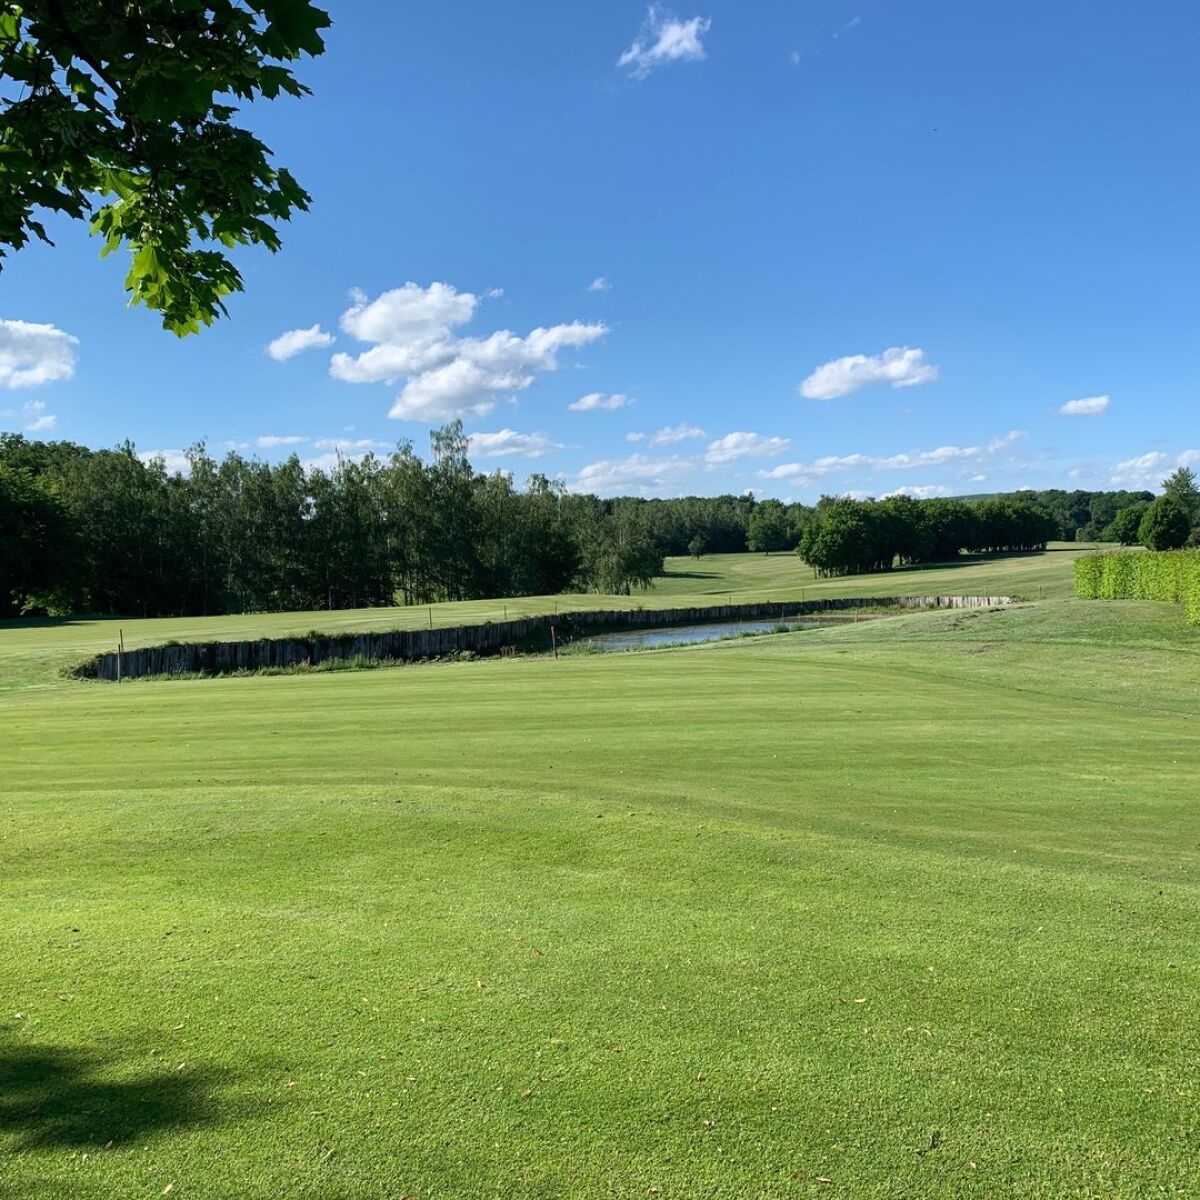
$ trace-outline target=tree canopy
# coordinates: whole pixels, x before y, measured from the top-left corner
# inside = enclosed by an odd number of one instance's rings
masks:
[[[1053,518],[1056,523],[1055,540],[1072,541],[1092,541],[1103,540],[1103,532],[1120,510],[1136,503],[1148,503],[1154,499],[1153,492],[1120,490],[1110,491],[1067,490],[1056,488],[1039,490],[1031,489],[1023,490],[1021,495],[1036,504]],[[993,495],[980,495],[962,498],[975,501],[1002,498]]]
[[[1142,519],[1149,505],[1143,502],[1139,502],[1122,509],[1103,531],[1103,541],[1115,541],[1125,546],[1131,546],[1139,543],[1139,532]]]
[[[766,553],[788,549],[790,542],[793,546],[792,529],[787,510],[779,500],[767,499],[758,504],[749,518],[747,532],[748,550]]]
[[[831,576],[889,570],[898,565],[953,560],[963,551],[1004,552],[1041,550],[1056,533],[1056,522],[1043,508],[1021,495],[973,502],[945,499],[919,501],[900,495],[880,501],[824,497],[800,539],[798,553],[821,575]]]
[[[1183,547],[1187,542],[1191,528],[1191,521],[1187,510],[1175,496],[1169,494],[1161,497],[1148,506],[1142,517],[1139,528],[1139,539],[1141,544],[1154,551],[1174,550]]]
[[[1163,494],[1179,503],[1193,523],[1200,519],[1200,489],[1195,472],[1186,466],[1180,466],[1168,477],[1162,481]]]
[[[406,442],[385,458],[343,459],[328,468],[305,466],[294,456],[276,466],[230,453],[218,462],[201,443],[188,450],[188,473],[169,473],[161,459],[144,462],[130,444],[96,452],[67,442],[31,442],[18,435],[0,435],[0,617],[28,612],[169,615],[346,607],[554,593],[569,590],[631,591],[663,571],[663,553],[641,509],[574,494],[536,474],[520,489],[504,474],[477,474],[467,460],[467,439],[458,423],[433,432],[431,456],[422,460]]]
[[[125,246],[132,255],[125,285],[132,301],[160,313],[164,327],[182,337],[225,312],[224,297],[242,289],[242,276],[225,252],[240,245],[281,246],[277,224],[309,206],[310,197],[256,136],[234,123],[237,102],[307,93],[289,66],[303,55],[322,54],[328,14],[306,0],[57,0],[0,0],[0,75],[14,87],[0,102],[0,257],[36,238],[50,242],[41,214],[49,211],[88,221],[104,242],[103,255]]]

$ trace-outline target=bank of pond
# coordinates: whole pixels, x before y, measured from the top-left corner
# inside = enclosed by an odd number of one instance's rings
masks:
[[[853,620],[867,614],[909,609],[988,608],[1013,603],[1011,596],[921,596],[872,598],[862,597],[672,608],[634,608],[622,610],[582,610],[442,628],[335,635],[314,632],[301,636],[240,641],[184,642],[137,648],[119,648],[97,655],[72,669],[76,677],[109,682],[168,677],[192,678],[358,666],[430,660],[545,653],[591,643],[595,651],[643,649],[708,641],[747,634],[764,634],[811,627],[841,618]]]
[[[571,644],[572,651],[588,653],[602,653],[657,649],[812,629],[855,621],[860,615],[857,611],[853,616],[842,614],[816,615],[804,618],[761,619],[726,621],[648,629],[612,631],[588,635]],[[874,611],[861,614],[867,618],[877,615]]]

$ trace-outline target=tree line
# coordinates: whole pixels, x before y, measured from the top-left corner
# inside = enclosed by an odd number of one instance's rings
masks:
[[[1105,491],[1054,489],[1022,490],[1021,496],[1030,500],[1054,519],[1056,527],[1052,540],[1087,542],[1105,540],[1104,531],[1122,509],[1137,503],[1148,503],[1154,499],[1153,493],[1143,490],[1113,490]],[[963,498],[974,501],[982,501],[1003,498],[1003,494],[982,494]]]
[[[458,422],[433,432],[431,457],[426,462],[405,442],[386,458],[343,459],[330,469],[306,467],[294,456],[275,466],[231,452],[217,462],[201,444],[188,451],[189,472],[169,473],[161,460],[141,461],[131,444],[98,452],[71,443],[29,441],[18,435],[0,435],[0,616],[25,612],[160,615],[189,615],[390,605],[589,590],[620,594],[646,584],[663,569],[663,549],[637,506],[611,505],[535,474],[522,489],[503,473],[481,474],[471,468],[462,426]]]
[[[371,606],[580,591],[627,593],[662,573],[666,556],[798,550],[821,573],[840,574],[952,559],[962,552],[1036,549],[1062,536],[1063,515],[1054,516],[1035,492],[985,499],[916,501],[900,496],[874,502],[824,497],[815,507],[740,496],[605,499],[570,493],[560,483],[535,474],[520,488],[505,474],[474,471],[461,425],[454,423],[431,433],[431,453],[423,459],[405,442],[389,455],[341,460],[329,469],[304,465],[296,456],[274,465],[231,452],[218,462],[201,443],[188,451],[189,471],[170,473],[161,461],[143,462],[131,444],[103,450],[0,433],[0,615],[90,613],[159,616]],[[1090,521],[1112,510],[1106,530],[1118,541],[1113,520],[1144,516],[1151,493],[1085,493]]]
[[[822,498],[800,536],[797,552],[823,577],[890,570],[898,566],[953,560],[962,552],[1015,552],[1041,550],[1058,534],[1055,519],[1034,501],[1020,494],[979,501],[944,499],[917,500],[901,494],[884,499]]]

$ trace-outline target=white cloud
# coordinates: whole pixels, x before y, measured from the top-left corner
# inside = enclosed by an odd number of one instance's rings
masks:
[[[564,447],[542,433],[524,434],[505,428],[498,431],[472,434],[469,439],[471,453],[484,457],[512,456],[535,459]]]
[[[935,467],[958,461],[974,461],[1002,452],[1027,435],[1022,431],[1014,430],[985,444],[964,447],[945,445],[933,449],[902,453],[886,456],[875,456],[858,453],[841,456],[824,456],[807,463],[786,463],[758,474],[760,478],[787,479],[806,484],[833,474],[852,471],[901,470]]]
[[[1159,474],[1169,461],[1169,456],[1161,452],[1148,452],[1139,456],[1118,463],[1112,468],[1111,481],[1114,485],[1143,486],[1156,481]]]
[[[356,356],[341,352],[334,354],[330,361],[330,373],[333,378],[347,383],[392,383],[405,376],[413,376],[437,368],[453,359],[456,340],[448,337],[444,339],[420,339],[410,342],[380,343]]]
[[[74,374],[78,339],[49,324],[38,324],[17,320],[0,319],[0,387],[15,389],[39,386],[49,382],[70,380]]]
[[[460,293],[452,285],[436,281],[425,288],[409,280],[401,287],[385,291],[372,301],[358,289],[352,293],[352,306],[341,316],[340,325],[344,332],[363,342],[408,344],[419,340],[445,338],[453,329],[471,321],[479,300],[473,293]]]
[[[660,65],[685,61],[703,61],[707,56],[701,39],[711,28],[711,19],[698,16],[683,21],[653,3],[648,9],[646,20],[639,35],[618,60],[618,66],[628,68],[635,78],[643,78]]]
[[[856,15],[846,22],[833,33],[832,38],[834,41],[844,33],[858,26],[862,23],[862,19],[860,15]]]
[[[600,461],[584,466],[573,486],[574,491],[586,493],[659,495],[677,493],[683,480],[696,466],[695,459],[684,457],[653,459],[637,453],[623,459]]]
[[[680,425],[663,427],[649,437],[649,444],[657,446],[676,444],[685,440],[700,439],[708,436],[702,428],[681,423]]]
[[[969,461],[1002,452],[1027,435],[1024,431],[1012,430],[984,445],[961,447],[946,445],[929,450],[898,454],[872,460],[872,465],[879,469],[906,469],[921,467],[937,466],[956,461]]]
[[[916,499],[928,499],[950,495],[949,489],[942,485],[906,485],[885,493],[882,498],[885,499],[896,496],[906,496]]]
[[[979,483],[987,481],[987,475],[980,473],[969,476],[968,482],[973,483]]]
[[[25,432],[37,433],[49,431],[57,425],[57,415],[45,412],[46,406],[45,401],[35,400],[26,402],[22,405],[19,416],[24,423],[23,428]],[[3,416],[10,417],[19,415],[15,410],[6,410]]]
[[[790,445],[790,439],[779,437],[765,437],[753,432],[733,432],[711,442],[704,456],[705,462],[710,465],[718,465],[749,457],[773,457],[785,451]]]
[[[366,457],[366,453],[346,454],[336,451],[331,451],[302,461],[301,465],[306,471],[310,472],[318,470],[331,473],[344,463],[360,462]]]
[[[645,441],[654,446],[672,445],[686,440],[706,438],[707,434],[704,430],[698,427],[681,423],[680,425],[664,427],[652,434],[647,434],[643,432],[630,432],[625,435],[627,441],[637,443]]]
[[[311,439],[297,435],[261,435],[256,440],[256,446],[261,449],[268,449],[287,446],[294,446],[306,443]]]
[[[612,286],[610,281],[605,276],[598,276],[592,280],[587,289],[590,292],[604,292],[610,290]]]
[[[527,378],[515,373],[504,374],[488,371],[467,359],[459,357],[442,366],[415,376],[407,382],[388,413],[389,417],[395,419],[439,422],[456,418],[485,415],[495,407],[496,401],[491,394],[494,390],[516,390],[526,385]]]
[[[353,304],[341,318],[342,330],[359,340],[375,344],[358,356],[336,353],[329,364],[333,378],[355,383],[406,381],[388,415],[396,419],[439,421],[487,413],[495,407],[498,393],[521,391],[531,385],[537,373],[557,370],[560,350],[585,346],[603,337],[608,328],[600,323],[572,322],[533,330],[523,337],[504,329],[483,338],[459,336],[455,331],[473,317],[479,302],[475,294],[461,293],[446,283],[433,283],[427,289],[411,282],[371,300],[358,291],[352,295]]]
[[[1058,411],[1061,415],[1074,416],[1094,416],[1101,415],[1108,411],[1111,404],[1110,395],[1101,395],[1068,401],[1061,406]]]
[[[774,468],[758,471],[758,478],[765,479],[785,480],[797,483],[801,486],[807,486],[813,482],[813,477],[808,471],[806,464],[794,462],[780,464]]]
[[[308,328],[292,330],[284,333],[270,342],[267,347],[267,354],[274,360],[280,362],[287,360],[306,350],[327,347],[336,340],[332,334],[322,331],[318,323]]]
[[[145,451],[138,454],[138,458],[144,463],[148,465],[157,460],[162,460],[164,467],[168,474],[177,474],[188,475],[190,471],[190,464],[183,450],[175,448]]]
[[[1200,462],[1200,450],[1190,448],[1173,457],[1165,452],[1152,451],[1115,464],[1110,475],[1110,483],[1115,486],[1130,488],[1149,488],[1155,486],[1176,467],[1185,467]]]
[[[343,352],[333,355],[330,368],[333,378],[352,383],[390,382],[447,364],[454,358],[457,339],[453,331],[471,320],[479,302],[473,293],[460,293],[451,285],[436,281],[426,289],[410,281],[401,287],[384,292],[373,301],[357,289],[352,295],[352,305],[339,319],[342,330],[361,342],[376,343],[357,357]]]
[[[364,452],[387,447],[389,443],[369,438],[355,439],[329,438],[318,438],[313,441],[314,448],[325,450],[339,451],[344,454],[349,453]]]
[[[635,403],[632,398],[624,394],[616,394],[606,395],[602,393],[590,393],[571,403],[568,407],[571,411],[581,412],[598,410],[613,411]]]
[[[892,347],[877,355],[852,355],[833,360],[818,367],[799,386],[800,393],[805,399],[822,400],[838,398],[875,383],[886,383],[894,388],[914,386],[934,381],[938,378],[938,367],[926,362],[924,350],[907,347]]]

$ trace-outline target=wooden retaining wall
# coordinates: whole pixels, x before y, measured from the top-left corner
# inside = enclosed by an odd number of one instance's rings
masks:
[[[636,629],[750,619],[779,619],[862,608],[940,608],[995,607],[1014,602],[1010,597],[968,596],[844,598],[662,609],[582,610],[497,622],[431,629],[225,642],[183,643],[105,653],[79,666],[77,675],[108,681],[153,676],[196,674],[217,675],[362,657],[375,660],[410,661],[442,657],[464,652],[489,656],[511,646],[550,648],[552,625],[560,643],[600,629]]]

